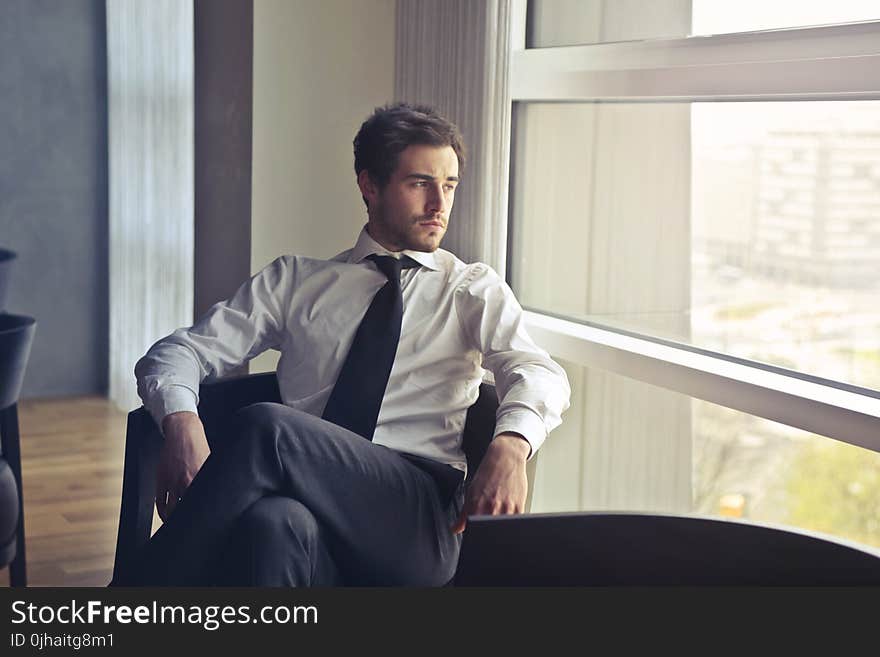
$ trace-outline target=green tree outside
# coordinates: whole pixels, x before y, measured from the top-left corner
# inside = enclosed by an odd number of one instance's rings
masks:
[[[822,438],[816,437],[805,443],[794,458],[786,485],[791,524],[816,531],[837,535],[852,540],[880,547],[880,453]]]

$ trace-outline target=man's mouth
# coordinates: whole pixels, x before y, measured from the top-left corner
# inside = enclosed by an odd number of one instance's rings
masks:
[[[444,224],[441,220],[433,219],[419,221],[420,225],[427,226],[431,226],[440,228],[444,228]]]

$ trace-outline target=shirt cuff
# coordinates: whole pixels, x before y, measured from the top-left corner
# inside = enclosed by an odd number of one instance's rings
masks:
[[[162,421],[168,415],[176,412],[187,411],[197,413],[197,406],[198,400],[196,394],[190,389],[181,385],[170,385],[156,393],[147,408],[162,434]]]
[[[524,409],[507,411],[502,417],[497,420],[494,435],[510,432],[520,434],[530,444],[531,448],[528,460],[532,458],[545,440],[547,435],[546,427],[542,418],[534,412]]]

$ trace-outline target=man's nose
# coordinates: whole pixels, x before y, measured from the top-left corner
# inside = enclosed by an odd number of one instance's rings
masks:
[[[432,184],[429,188],[429,192],[427,200],[427,211],[430,213],[445,215],[447,208],[447,202],[446,197],[443,191],[442,185],[438,184]]]

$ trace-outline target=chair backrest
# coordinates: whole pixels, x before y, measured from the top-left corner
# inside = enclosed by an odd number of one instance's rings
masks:
[[[119,570],[149,538],[152,526],[155,491],[155,474],[162,442],[161,434],[146,409],[142,407],[128,414],[124,462],[123,485],[114,569],[114,577],[120,575]],[[221,430],[237,410],[257,402],[281,402],[276,373],[261,373],[226,379],[200,386],[198,411],[204,425],[210,446],[225,433]],[[466,454],[470,473],[475,472],[492,439],[498,402],[494,387],[482,383],[478,400],[468,411],[463,438],[463,447]]]

